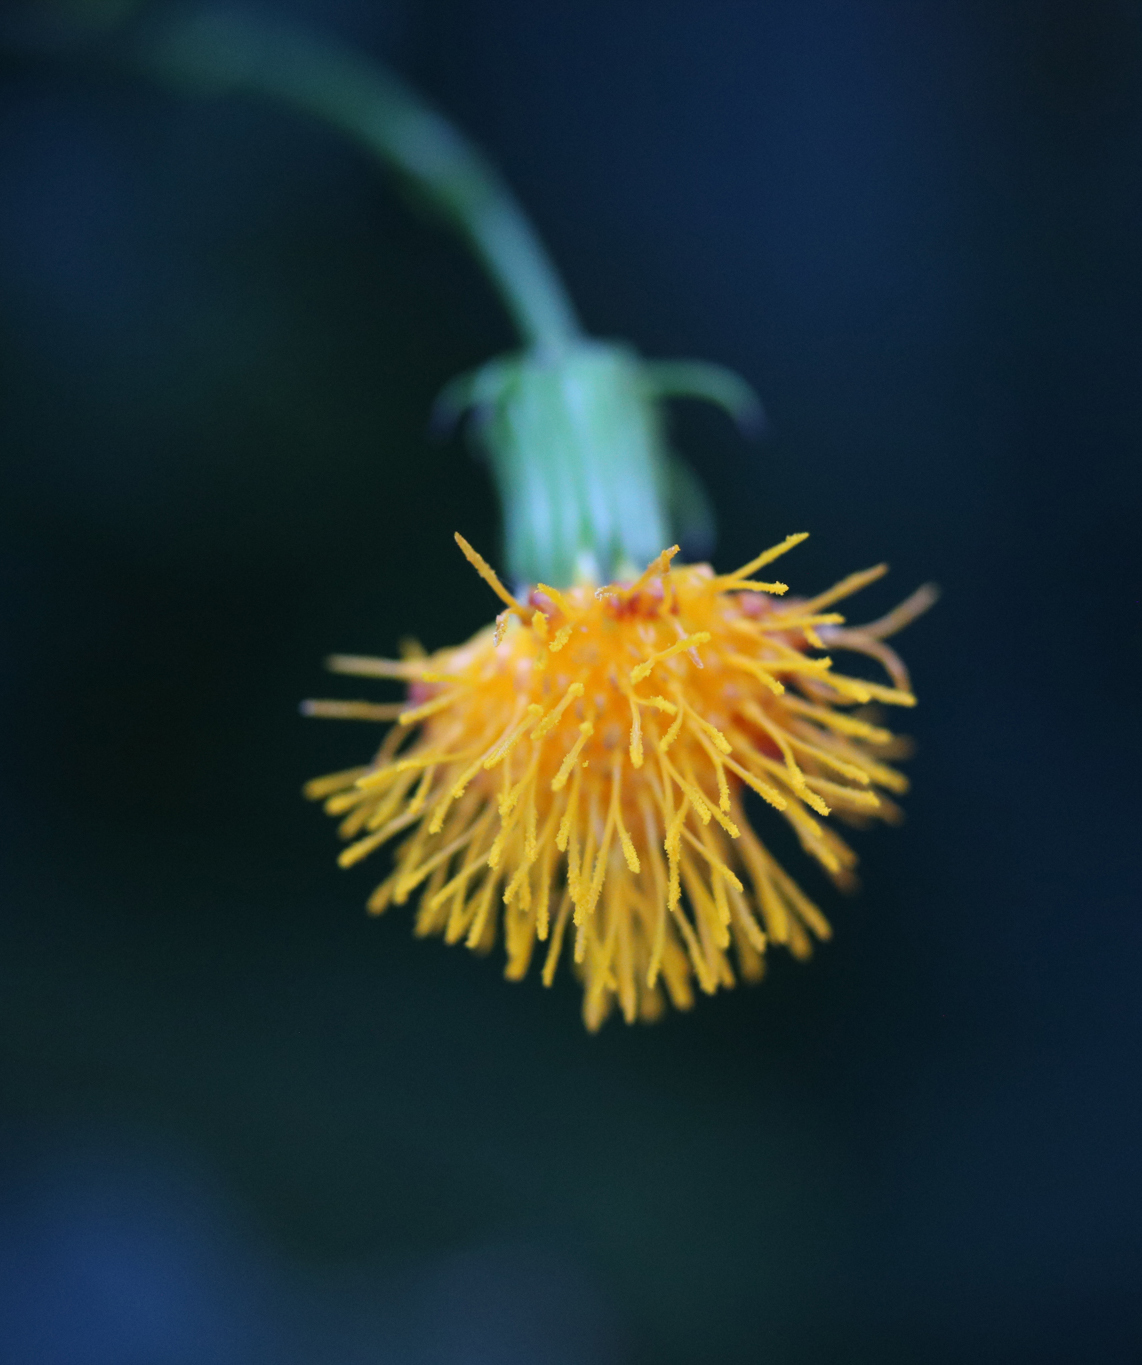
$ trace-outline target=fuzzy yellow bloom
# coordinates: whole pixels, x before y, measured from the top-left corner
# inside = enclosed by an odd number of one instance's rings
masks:
[[[795,534],[730,575],[716,575],[707,564],[676,566],[668,549],[635,582],[559,590],[538,584],[523,603],[509,594],[482,558],[457,536],[461,548],[506,605],[498,621],[459,647],[400,661],[338,655],[330,662],[335,671],[407,682],[407,703],[308,702],[310,715],[396,721],[370,765],[314,780],[305,791],[341,819],[342,867],[354,864],[397,835],[409,832],[368,905],[376,915],[419,894],[416,932],[484,951],[493,945],[502,919],[509,979],[524,977],[537,944],[544,945],[543,981],[549,985],[566,944],[584,986],[584,1022],[596,1030],[616,1001],[626,1021],[656,1019],[668,998],[680,1010],[692,1005],[694,980],[706,994],[735,983],[730,951],[744,980],[759,979],[770,941],[803,958],[831,929],[819,910],[772,857],[751,827],[742,800],[747,787],[787,820],[805,848],[841,886],[852,885],[855,854],[824,820],[833,813],[851,823],[897,816],[889,794],[905,791],[907,779],[887,762],[905,749],[885,728],[852,709],[870,703],[915,704],[903,666],[882,641],[930,604],[927,588],[875,625],[849,630],[832,606],[882,575],[885,565],[855,574],[813,599],[788,599],[785,584],[755,581],[753,575],[806,537]],[[891,686],[842,676],[823,652],[832,646],[871,654],[887,668]]]

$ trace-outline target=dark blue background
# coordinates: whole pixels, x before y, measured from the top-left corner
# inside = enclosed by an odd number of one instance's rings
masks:
[[[0,70],[0,505],[3,905],[0,935],[0,1357],[23,1362],[790,1362],[1126,1362],[1142,1358],[1139,830],[1139,445],[1142,434],[1142,9],[1126,0],[405,0],[293,0],[270,9],[312,19],[394,62],[490,149],[533,212],[591,329],[660,356],[695,355],[733,365],[763,393],[772,426],[750,446],[713,412],[680,410],[675,429],[720,510],[719,564],[728,568],[794,529],[814,531],[786,572],[804,590],[887,556],[893,577],[866,594],[869,617],[932,577],[945,599],[901,641],[921,697],[908,825],[859,837],[866,885],[850,903],[788,853],[836,922],[836,939],[806,968],[775,957],[768,980],[650,1028],[583,1034],[573,984],[506,986],[498,963],[411,939],[408,914],[368,922],[361,907],[377,869],[336,873],[332,827],[297,795],[304,777],[362,760],[372,733],[299,720],[297,698],[327,690],[319,662],[331,649],[387,653],[408,633],[434,648],[470,634],[495,606],[451,546],[454,528],[490,550],[497,538],[492,492],[460,443],[432,445],[425,416],[444,381],[512,343],[498,303],[459,246],[414,214],[365,156],[322,127],[253,99],[202,103],[117,71],[103,48],[44,47],[13,26]]]

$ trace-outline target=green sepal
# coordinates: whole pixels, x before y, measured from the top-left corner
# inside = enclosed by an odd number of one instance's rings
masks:
[[[506,572],[520,586],[542,581],[557,587],[634,575],[674,540],[681,541],[688,557],[709,555],[716,535],[713,508],[697,476],[681,457],[667,447],[661,401],[671,397],[696,397],[719,403],[743,428],[756,428],[764,421],[760,403],[750,386],[727,369],[698,362],[647,362],[627,345],[583,339],[558,349],[537,348],[496,359],[450,383],[435,403],[433,426],[448,429],[470,412],[477,437],[488,456],[504,510]]]
[[[723,408],[745,434],[755,434],[764,428],[766,419],[761,402],[753,388],[736,373],[722,366],[702,361],[648,361],[643,363],[643,372],[648,391],[655,398],[692,398],[711,402]]]
[[[648,396],[641,359],[626,346],[583,340],[556,353],[534,350],[495,360],[449,385],[438,400],[437,418],[454,421],[465,411],[471,411],[478,437],[488,455],[504,510],[505,557],[508,574],[518,585],[545,582],[560,588],[588,579],[600,582],[640,569],[669,544],[667,452],[658,405]]]

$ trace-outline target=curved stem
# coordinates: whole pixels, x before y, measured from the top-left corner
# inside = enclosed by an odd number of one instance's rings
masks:
[[[378,62],[366,60],[333,40],[288,24],[225,13],[204,13],[166,23],[146,44],[142,56],[169,76],[219,90],[248,89],[272,95],[314,114],[349,133],[409,180],[452,220],[470,241],[527,344],[559,355],[581,335],[575,312],[558,275],[525,212],[493,167],[448,121]]]

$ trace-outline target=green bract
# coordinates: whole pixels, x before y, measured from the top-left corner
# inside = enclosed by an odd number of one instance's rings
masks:
[[[673,539],[712,540],[713,516],[697,479],[667,445],[660,399],[670,396],[703,397],[722,404],[741,422],[754,421],[760,410],[749,386],[726,370],[694,362],[649,363],[627,346],[582,338],[554,352],[537,349],[494,360],[449,385],[439,400],[438,415],[449,422],[470,411],[480,440],[489,457],[504,510],[505,559],[509,575],[519,584],[547,583],[559,587],[586,580],[600,582],[637,573]]]

